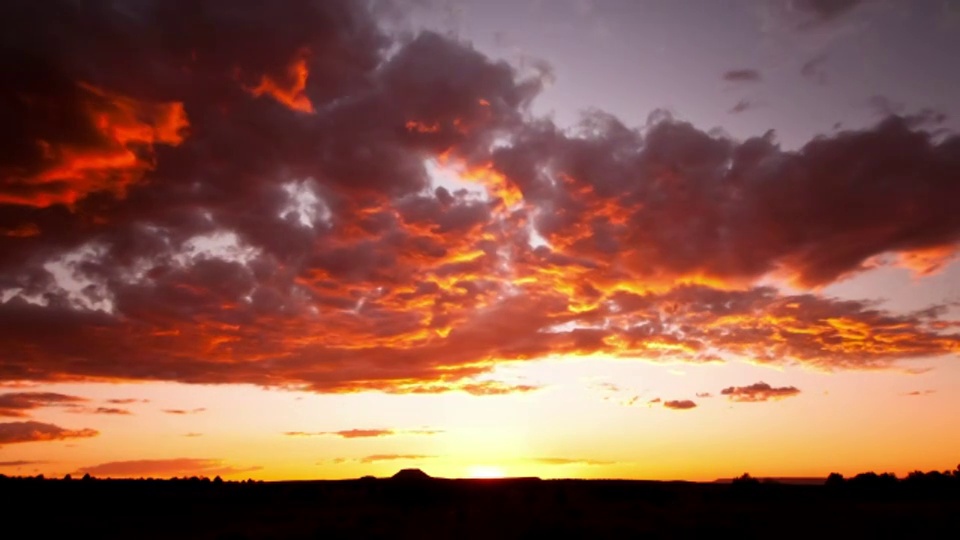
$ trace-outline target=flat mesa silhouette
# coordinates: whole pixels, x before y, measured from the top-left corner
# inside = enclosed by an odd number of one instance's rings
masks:
[[[410,481],[417,481],[430,480],[432,477],[418,468],[412,468],[408,469],[403,469],[399,471],[392,476],[392,479]]]

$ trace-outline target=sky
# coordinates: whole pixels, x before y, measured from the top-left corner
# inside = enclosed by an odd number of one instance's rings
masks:
[[[443,477],[517,476],[710,480],[741,475],[791,477],[954,469],[960,460],[960,126],[960,3],[952,0],[683,0],[451,0],[118,2],[12,1],[0,6],[0,58],[11,75],[0,82],[0,449],[0,474],[123,477],[221,476],[226,479],[327,479],[384,476],[412,466]]]

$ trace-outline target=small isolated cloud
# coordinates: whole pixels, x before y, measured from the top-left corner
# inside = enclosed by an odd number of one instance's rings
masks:
[[[106,403],[118,405],[125,405],[137,403],[149,403],[149,399],[125,398],[115,398],[113,399],[107,399]]]
[[[552,457],[534,457],[527,460],[534,462],[547,465],[556,465],[560,466],[567,465],[583,465],[596,466],[611,465],[617,462],[612,461],[596,460],[591,459]]]
[[[98,407],[95,409],[91,409],[88,411],[94,414],[119,415],[132,415],[131,411],[122,408],[106,407]]]
[[[93,476],[122,477],[137,477],[158,476],[162,477],[179,476],[222,476],[258,470],[263,467],[257,466],[240,468],[227,465],[220,459],[181,458],[156,459],[121,461],[110,462],[82,468],[76,471],[76,474],[89,474]]]
[[[52,424],[33,421],[0,423],[0,445],[7,444],[41,441],[50,441],[92,437],[96,436],[100,433],[93,429],[86,428],[75,430],[68,429]]]
[[[651,404],[659,403],[662,401],[661,398],[658,397],[656,398],[651,399],[646,403]]]
[[[15,392],[0,395],[0,416],[21,418],[29,416],[28,411],[39,408],[56,406],[63,407],[74,407],[81,403],[86,402],[85,398],[50,392]]]
[[[690,400],[670,400],[663,403],[664,407],[671,409],[678,410],[686,410],[691,409],[697,407],[696,403]]]
[[[771,400],[776,400],[798,395],[801,391],[797,388],[792,386],[780,387],[773,387],[763,381],[746,386],[740,387],[729,387],[722,390],[721,395],[728,396],[728,400],[740,402],[761,402]]]
[[[760,72],[754,69],[737,69],[733,70],[729,70],[723,74],[723,80],[733,82],[758,82],[761,80],[761,76]]]
[[[163,409],[162,412],[169,414],[177,415],[181,415],[196,414],[206,411],[206,408],[196,408],[194,409]]]
[[[828,57],[824,52],[813,57],[802,65],[800,72],[803,77],[813,82],[824,84],[826,83],[826,73],[823,67],[823,65]]]
[[[712,394],[708,392],[704,392],[700,393],[696,393],[696,397],[701,398],[708,398],[712,397]]]
[[[285,432],[285,435],[301,437],[318,436],[336,436],[347,439],[383,437],[399,435],[434,435],[443,433],[443,430],[429,429],[399,430],[393,429],[347,429],[349,430],[312,432],[298,431],[293,431]]]
[[[930,389],[925,390],[917,390],[906,393],[902,395],[909,396],[925,396],[930,395],[936,393],[936,390]]]
[[[202,436],[204,434],[197,432],[190,432],[183,435],[184,437],[193,438]]]
[[[744,112],[756,106],[751,101],[744,99],[740,99],[730,110],[729,108],[728,113],[732,114],[736,114]]]

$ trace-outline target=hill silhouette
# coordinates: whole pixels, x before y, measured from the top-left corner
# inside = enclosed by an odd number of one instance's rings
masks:
[[[432,477],[420,469],[416,468],[409,468],[407,469],[403,469],[394,474],[391,478],[394,480],[411,481],[423,481],[432,479]]]

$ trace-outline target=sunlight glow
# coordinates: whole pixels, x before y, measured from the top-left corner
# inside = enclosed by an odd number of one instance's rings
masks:
[[[474,465],[467,468],[467,476],[471,478],[503,478],[505,475],[504,471],[498,466],[488,465]]]

